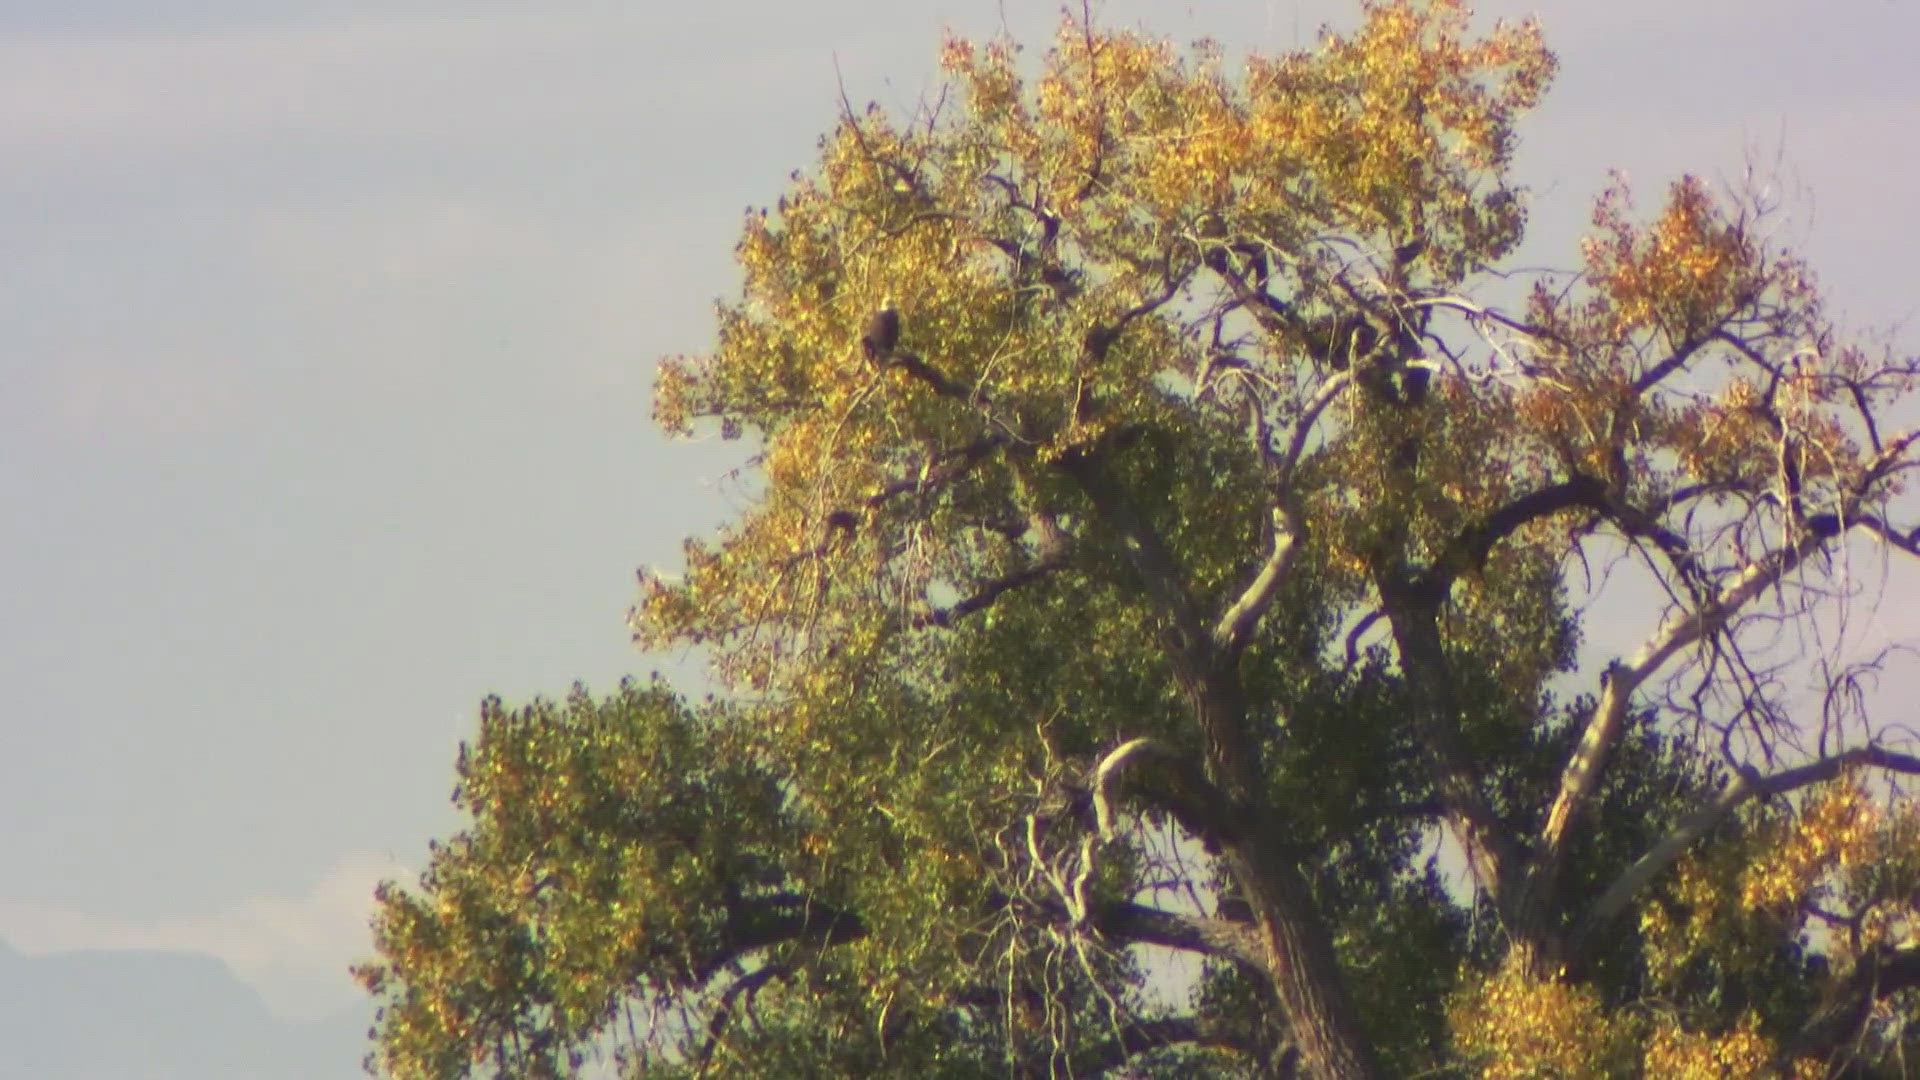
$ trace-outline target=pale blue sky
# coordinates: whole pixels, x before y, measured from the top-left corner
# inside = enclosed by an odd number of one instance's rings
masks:
[[[376,877],[419,862],[427,839],[450,829],[451,760],[483,694],[561,693],[577,677],[601,687],[655,664],[630,652],[623,619],[638,564],[674,564],[680,538],[725,516],[732,445],[663,443],[647,422],[654,359],[710,344],[712,299],[737,288],[729,259],[741,210],[775,200],[837,110],[836,65],[854,99],[908,108],[930,84],[942,26],[1045,43],[1059,10],[1054,2],[603,3],[0,3],[0,619],[0,683],[8,692],[0,770],[0,938],[27,953],[80,947],[189,949],[215,953],[287,1016],[314,1016],[356,1001],[343,969],[365,950],[366,897]],[[1487,14],[1539,13],[1564,65],[1558,89],[1524,131],[1523,173],[1535,187],[1536,259],[1570,266],[1591,194],[1622,167],[1651,207],[1681,170],[1734,179],[1754,151],[1794,208],[1785,227],[1813,256],[1837,310],[1866,325],[1912,316],[1920,93],[1915,6],[1890,0],[1627,0],[1484,4]],[[1105,21],[1268,50],[1309,43],[1322,20],[1353,21],[1348,3],[1196,2],[1105,4]]]

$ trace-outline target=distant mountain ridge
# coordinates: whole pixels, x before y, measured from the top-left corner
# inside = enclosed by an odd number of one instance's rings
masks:
[[[371,1020],[371,1004],[308,1024],[276,1018],[256,993],[233,976],[220,961],[206,954],[133,951],[89,951],[27,956],[0,943],[0,1046],[0,1080],[54,1078],[77,1080],[346,1080],[363,1076],[359,1063],[369,1047],[365,1034]]]

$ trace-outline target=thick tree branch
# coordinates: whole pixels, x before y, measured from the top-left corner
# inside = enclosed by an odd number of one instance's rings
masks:
[[[721,995],[708,1021],[706,1039],[693,1057],[697,1067],[704,1070],[712,1058],[735,1012],[738,999],[744,994],[748,1001],[768,982],[775,978],[783,978],[792,972],[787,965],[774,963],[764,965],[737,978]]]
[[[1125,943],[1151,945],[1227,960],[1264,976],[1267,970],[1258,932],[1252,923],[1222,918],[1180,914],[1129,902],[1092,906],[1088,920],[1090,926],[1109,939]]]
[[[1351,372],[1336,372],[1323,382],[1292,424],[1287,447],[1279,463],[1279,479],[1283,485],[1290,484],[1318,418],[1352,380]]]
[[[1242,308],[1248,311],[1261,328],[1278,340],[1284,340],[1301,326],[1299,317],[1288,305],[1271,295],[1264,286],[1252,284],[1232,266],[1229,249],[1224,243],[1215,242],[1203,255],[1203,262],[1225,282],[1235,299],[1225,310]]]
[[[1325,380],[1291,427],[1292,434],[1276,468],[1275,497],[1271,510],[1269,550],[1250,580],[1220,616],[1213,629],[1214,644],[1226,654],[1237,654],[1249,641],[1253,631],[1284,583],[1307,533],[1307,525],[1291,489],[1292,477],[1319,416],[1351,380],[1348,372],[1340,372]]]
[[[803,941],[824,946],[840,944],[865,937],[868,931],[861,917],[800,894],[785,893],[739,901],[726,913],[730,931],[709,956],[699,957],[688,968],[691,985],[703,986],[718,973],[751,953],[790,941]]]
[[[1903,533],[1893,528],[1876,515],[1863,514],[1856,517],[1855,524],[1893,546],[1911,555],[1920,556],[1920,527]]]
[[[1097,829],[1101,839],[1112,839],[1115,834],[1111,789],[1120,772],[1135,758],[1147,754],[1163,757],[1173,756],[1171,751],[1156,740],[1143,737],[1130,740],[1106,755],[1096,767],[1092,788],[1092,800],[1096,815]]]
[[[1416,699],[1411,710],[1415,736],[1427,753],[1436,789],[1449,821],[1466,851],[1471,869],[1480,883],[1503,907],[1512,901],[1505,884],[1522,866],[1522,854],[1487,797],[1481,773],[1458,740],[1459,709],[1438,628],[1438,609],[1443,595],[1382,577],[1377,583],[1407,678]]]
[[[914,378],[930,387],[937,395],[973,405],[988,404],[987,399],[983,390],[971,390],[953,381],[917,355],[901,349],[895,349],[887,361],[888,366],[897,366]]]
[[[1530,492],[1505,505],[1481,522],[1462,531],[1445,549],[1422,583],[1433,593],[1442,597],[1460,574],[1483,567],[1494,546],[1533,520],[1572,508],[1585,508],[1604,513],[1611,509],[1604,482],[1588,475],[1576,475],[1566,481]]]
[[[1866,766],[1920,776],[1920,758],[1871,745],[1843,752],[1799,767],[1764,776],[1750,771],[1734,775],[1712,802],[1690,813],[1669,833],[1626,870],[1595,901],[1576,932],[1574,949],[1577,956],[1582,944],[1618,916],[1633,897],[1655,877],[1679,858],[1694,841],[1732,814],[1740,806],[1756,798],[1766,798],[1834,779],[1850,768]]]
[[[1829,993],[1826,1003],[1807,1022],[1794,1042],[1800,1052],[1834,1060],[1845,1060],[1858,1043],[1863,1027],[1872,1016],[1877,1003],[1902,990],[1920,986],[1920,948],[1880,946],[1871,950],[1857,960],[1853,972],[1837,989]]]
[[[1055,554],[1041,559],[1016,571],[988,581],[966,597],[952,605],[934,608],[916,615],[912,621],[913,628],[918,629],[931,627],[948,628],[967,616],[991,606],[1004,594],[1034,583],[1064,568],[1067,562],[1063,555]]]
[[[1251,924],[1224,919],[1182,915],[1132,903],[1096,905],[1087,924],[1103,936],[1118,943],[1153,945],[1213,957],[1239,965],[1253,974],[1264,973],[1258,936]],[[1114,1038],[1097,1045],[1089,1054],[1074,1054],[1074,1068],[1105,1072],[1118,1067],[1139,1054],[1175,1044],[1228,1048],[1251,1052],[1254,1048],[1241,1037],[1189,1017],[1134,1021],[1123,1026]],[[739,1007],[772,980],[792,975],[793,968],[784,962],[767,963],[735,977],[720,994],[708,1018],[705,1038],[693,1058],[702,1066],[711,1061]],[[1056,904],[1026,905],[1064,923],[1070,917],[1063,905]]]
[[[1308,884],[1287,849],[1281,824],[1266,801],[1261,746],[1251,735],[1244,692],[1233,657],[1222,657],[1197,611],[1173,554],[1097,456],[1083,452],[1064,456],[1060,466],[1086,492],[1100,518],[1120,537],[1128,556],[1161,617],[1163,643],[1204,745],[1207,774],[1224,797],[1232,827],[1220,853],[1225,867],[1253,909],[1272,986],[1291,1021],[1304,1057],[1325,1076],[1357,1080],[1380,1075],[1371,1043],[1365,1037],[1334,954],[1331,937]]]
[[[1271,510],[1271,533],[1268,553],[1246,587],[1222,613],[1211,634],[1215,647],[1224,655],[1236,655],[1245,648],[1260,620],[1285,582],[1306,533],[1304,520],[1290,499],[1283,497]]]
[[[1522,495],[1456,536],[1435,562],[1424,583],[1435,594],[1443,594],[1461,574],[1483,568],[1494,547],[1533,520],[1569,509],[1584,508],[1601,515],[1630,537],[1646,537],[1655,542],[1685,579],[1698,577],[1697,561],[1686,540],[1660,523],[1657,514],[1627,504],[1609,491],[1604,480],[1578,473],[1567,480]]]
[[[1103,840],[1114,837],[1113,789],[1123,773],[1141,759],[1152,757],[1168,767],[1132,784],[1132,790],[1158,809],[1170,814],[1188,834],[1210,851],[1239,838],[1240,827],[1228,800],[1191,759],[1157,740],[1142,737],[1131,740],[1107,754],[1094,771],[1091,793],[1097,831]]]
[[[1099,457],[1085,452],[1065,456],[1061,464],[1093,502],[1096,511],[1121,539],[1125,552],[1162,619],[1161,634],[1171,665],[1189,703],[1204,744],[1207,775],[1220,792],[1226,813],[1220,819],[1234,821],[1227,831],[1237,837],[1243,830],[1238,822],[1262,800],[1261,750],[1250,733],[1233,653],[1222,655],[1200,614],[1173,553],[1122,486],[1111,477]]]
[[[802,942],[825,947],[863,939],[869,931],[860,917],[793,893],[743,902],[738,931],[690,967],[688,985],[698,987],[757,952],[789,942]],[[1157,946],[1214,957],[1265,972],[1265,961],[1258,933],[1250,922],[1181,914],[1131,902],[1115,902],[1090,904],[1085,925],[1114,941]],[[1000,894],[988,899],[990,909],[1019,908],[1065,926],[1074,916],[1059,900],[1036,901]],[[761,981],[785,971],[783,964],[774,961],[755,968],[755,972],[770,972]],[[743,978],[730,985],[727,997],[756,987]]]

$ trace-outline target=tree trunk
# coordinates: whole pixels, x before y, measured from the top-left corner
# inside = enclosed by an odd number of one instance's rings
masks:
[[[1272,839],[1263,830],[1223,851],[1229,870],[1252,909],[1259,930],[1271,982],[1308,1074],[1326,1080],[1368,1080],[1380,1074],[1369,1042],[1360,1030],[1358,1019],[1336,962],[1327,928],[1313,904],[1306,881],[1295,868],[1271,854]]]
[[[1330,933],[1314,902],[1308,882],[1288,857],[1280,823],[1263,791],[1258,748],[1249,733],[1237,676],[1217,669],[1187,689],[1206,743],[1209,773],[1227,800],[1233,819],[1220,849],[1230,874],[1251,908],[1260,936],[1271,986],[1282,1007],[1307,1073],[1322,1080],[1369,1080],[1381,1074],[1370,1041],[1365,1037],[1334,953]]]

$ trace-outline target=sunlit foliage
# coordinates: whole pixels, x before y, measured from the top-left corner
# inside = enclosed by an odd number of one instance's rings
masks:
[[[1915,1043],[1920,826],[1898,782],[1920,764],[1867,709],[1858,658],[1782,642],[1822,641],[1860,587],[1853,552],[1920,550],[1900,497],[1914,438],[1890,424],[1912,390],[1913,363],[1845,342],[1759,196],[1683,177],[1647,212],[1616,182],[1564,273],[1513,270],[1529,199],[1509,176],[1518,120],[1544,95],[1557,62],[1533,24],[1478,26],[1457,2],[1365,3],[1358,26],[1299,53],[1238,59],[1068,17],[1043,57],[1003,40],[944,44],[944,89],[909,115],[848,108],[774,206],[748,214],[737,252],[743,289],[719,307],[716,349],[662,362],[655,417],[670,432],[742,439],[756,496],[718,535],[689,540],[679,572],[644,570],[632,628],[642,648],[691,650],[711,662],[713,699],[694,707],[661,684],[512,710],[489,702],[459,771],[466,830],[438,846],[420,884],[382,889],[374,960],[359,975],[383,1005],[374,1067],[398,1076],[569,1075],[604,1066],[650,1076],[1899,1076]],[[1637,606],[1648,637],[1627,655],[1581,656],[1588,603]]]
[[[1474,1074],[1489,1080],[1533,1080],[1537,1078],[1616,1075],[1624,1072],[1632,1056],[1632,1037],[1619,1021],[1607,1015],[1596,989],[1532,975],[1524,965],[1511,960],[1491,975],[1468,979],[1469,988],[1458,996],[1449,1015],[1457,1047]]]

